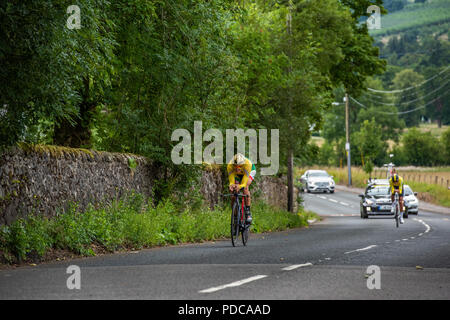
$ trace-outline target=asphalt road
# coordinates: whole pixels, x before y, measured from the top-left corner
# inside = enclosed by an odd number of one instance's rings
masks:
[[[450,215],[421,211],[418,216],[412,215],[397,229],[392,217],[376,217],[362,220],[359,215],[359,199],[356,194],[337,190],[334,194],[305,194],[305,207],[320,214],[324,219],[306,228],[256,235],[252,234],[247,247],[232,247],[229,240],[150,249],[133,252],[51,263],[0,271],[0,299],[181,299],[185,300],[222,299],[393,299],[450,299]],[[80,289],[68,289],[67,282],[70,276],[67,272],[68,265],[77,265],[80,271]],[[368,266],[375,266],[375,273]]]

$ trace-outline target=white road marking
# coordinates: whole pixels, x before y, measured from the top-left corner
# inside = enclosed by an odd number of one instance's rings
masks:
[[[425,226],[426,228],[427,229],[423,232],[428,233],[431,229],[431,227],[425,222],[423,220],[414,218],[414,220],[419,222]],[[420,233],[419,236],[422,236],[423,234],[424,233]]]
[[[370,246],[363,248],[350,251],[344,253],[347,254],[352,253],[354,252],[365,251],[375,247],[377,247],[377,245],[370,245]]]
[[[290,271],[295,269],[303,267],[312,266],[312,263],[308,263],[310,262],[303,264],[292,265],[281,269],[285,271]]]
[[[327,200],[325,199],[328,199],[324,196],[318,196],[319,198]]]
[[[402,239],[402,241],[407,241],[409,239]]]
[[[327,200],[331,201],[335,203],[338,203],[338,201],[330,198],[330,199]]]
[[[241,280],[227,284],[215,287],[210,288],[208,289],[200,290],[199,293],[210,293],[214,292],[227,288],[240,286],[247,283],[261,279],[267,277],[267,275],[259,275]]]
[[[350,204],[343,202],[338,202],[342,205],[347,206]]]

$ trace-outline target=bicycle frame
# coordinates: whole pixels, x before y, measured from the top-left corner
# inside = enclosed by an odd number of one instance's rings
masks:
[[[234,223],[235,215],[233,210],[232,210],[231,223],[231,238],[233,246],[236,245],[235,241],[239,236],[240,232],[244,246],[246,245],[248,238],[248,233],[249,229],[245,222],[244,217],[244,198],[249,197],[246,195],[244,195],[239,192],[235,192],[232,194],[225,194],[222,196],[231,196],[235,198],[235,199],[232,205],[232,209],[237,208],[238,210],[236,219],[238,219],[237,224]],[[243,198],[241,202],[239,198]]]

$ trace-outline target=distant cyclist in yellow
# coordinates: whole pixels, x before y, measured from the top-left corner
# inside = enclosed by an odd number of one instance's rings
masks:
[[[395,191],[398,191],[399,195],[400,216],[400,223],[404,224],[403,215],[403,205],[404,187],[404,183],[402,177],[399,176],[394,169],[392,173],[391,177],[389,180],[389,182],[391,190],[391,199],[392,203],[394,200],[394,195]]]
[[[243,194],[249,196],[245,198],[245,216],[247,224],[251,224],[252,218],[250,210],[251,202],[249,187],[253,181],[256,174],[256,168],[254,164],[248,159],[244,155],[237,153],[233,158],[227,165],[227,169],[229,180],[229,188],[230,192],[238,191],[244,187]],[[234,199],[232,199],[233,204]]]

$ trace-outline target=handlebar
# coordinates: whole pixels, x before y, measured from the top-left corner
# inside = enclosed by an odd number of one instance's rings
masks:
[[[245,195],[241,194],[242,190],[244,190],[244,188],[240,188],[239,192],[235,192],[232,194],[222,194],[222,196],[233,196],[244,197],[248,197],[248,195]]]
[[[231,196],[246,197],[248,197],[248,195],[244,195],[240,193],[237,193],[233,194],[222,194],[222,196],[226,197]]]

